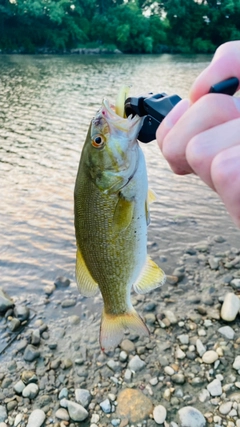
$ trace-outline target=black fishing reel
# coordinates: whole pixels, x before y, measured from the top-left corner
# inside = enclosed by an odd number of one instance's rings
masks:
[[[161,122],[172,109],[181,99],[178,95],[171,95],[169,96],[165,93],[156,94],[150,93],[147,96],[130,97],[125,100],[125,110],[126,116],[132,115],[135,116],[136,114],[144,118],[143,123],[138,136],[139,141],[146,143],[150,142],[156,139],[156,131]],[[232,77],[214,85],[210,88],[209,93],[219,93],[229,95],[233,95],[236,91],[239,85],[239,81],[236,77]]]

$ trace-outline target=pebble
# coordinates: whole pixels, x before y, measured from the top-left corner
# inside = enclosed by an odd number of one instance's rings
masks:
[[[77,402],[81,404],[84,408],[88,407],[91,401],[91,396],[90,392],[86,389],[75,389],[75,398]]]
[[[125,351],[126,353],[130,353],[134,351],[135,350],[135,346],[133,342],[128,339],[124,339],[121,343],[120,345],[121,349]]]
[[[227,293],[225,296],[223,304],[221,310],[221,317],[223,320],[231,322],[231,321],[235,320],[240,308],[240,300],[237,295],[236,295],[233,293]]]
[[[117,416],[122,419],[126,419],[133,423],[137,423],[147,418],[152,412],[153,406],[151,400],[146,396],[139,390],[131,389],[128,388],[121,391],[120,392],[117,399],[118,404],[117,407]]]
[[[164,406],[160,405],[159,405],[155,407],[153,411],[153,415],[154,421],[158,424],[163,424],[165,422],[167,414],[166,408]]]
[[[205,427],[206,425],[206,420],[205,418],[199,410],[191,406],[186,406],[182,408],[178,411],[178,413],[179,423],[180,427]]]
[[[65,386],[60,392],[58,396],[58,399],[61,400],[61,399],[66,398],[67,400],[68,396],[68,390]]]
[[[35,409],[30,415],[28,420],[27,427],[41,427],[45,420],[46,416],[43,410],[41,409]]]
[[[233,279],[232,281],[231,279],[230,285],[231,285],[233,289],[238,290],[240,290],[240,279]]]
[[[137,372],[143,369],[146,365],[146,364],[138,355],[134,355],[130,361],[129,360],[128,367],[129,369],[135,372]]]
[[[7,414],[6,407],[2,405],[0,405],[0,422],[4,422],[7,418]]]
[[[54,285],[58,288],[64,288],[69,287],[70,283],[70,280],[64,277],[59,277],[55,280]]]
[[[200,339],[197,339],[196,342],[196,348],[198,353],[201,358],[206,351],[206,347],[205,347]]]
[[[219,379],[214,379],[213,381],[208,384],[207,388],[212,397],[220,396],[222,393],[222,388],[221,383]]]
[[[119,359],[121,362],[125,362],[127,360],[128,356],[127,352],[122,350],[119,355]]]
[[[34,399],[37,395],[39,390],[38,385],[34,383],[30,383],[23,389],[22,394],[23,397],[26,397],[30,399]]]
[[[8,295],[4,290],[0,288],[0,313],[4,313],[10,308],[14,306],[14,304],[10,297]]]
[[[8,325],[9,329],[13,332],[17,330],[20,327],[21,323],[19,319],[13,318],[8,322]]]
[[[236,357],[233,364],[233,368],[238,371],[240,370],[240,355],[236,356]]]
[[[76,305],[77,300],[72,298],[67,298],[69,299],[65,299],[64,302],[63,300],[61,304],[62,308],[68,308]]]
[[[186,354],[182,351],[180,347],[177,347],[175,351],[175,357],[178,359],[184,359],[186,356]]]
[[[112,408],[111,403],[109,399],[105,399],[104,401],[100,403],[100,406],[103,412],[107,414],[111,413],[112,412]]]
[[[223,337],[227,339],[232,340],[234,339],[235,333],[233,329],[229,326],[224,326],[220,328],[219,327],[218,331]]]
[[[69,401],[68,399],[67,403],[68,407],[68,411],[71,419],[74,421],[79,422],[84,420],[88,417],[88,413],[86,409],[81,405],[75,402]]]
[[[189,336],[187,334],[183,334],[178,336],[177,337],[177,338],[180,342],[181,344],[185,345],[189,344]]]
[[[203,363],[210,364],[214,363],[217,359],[218,361],[218,355],[215,351],[211,350],[207,351],[203,354],[202,359]]]
[[[70,420],[69,419],[69,415],[67,410],[63,408],[59,408],[56,412],[55,415],[58,419],[66,421]]]
[[[40,351],[36,349],[33,345],[29,344],[25,349],[23,357],[25,361],[31,362],[35,360],[39,357],[40,357]]]
[[[14,316],[20,320],[22,322],[28,319],[30,315],[30,311],[28,307],[24,306],[15,306],[14,309]]]
[[[17,414],[14,421],[14,427],[17,427],[20,422],[22,421],[23,415],[24,414]]]
[[[177,318],[173,312],[169,310],[165,310],[167,311],[164,311],[164,313],[166,317],[172,325],[177,324],[178,321]]]
[[[233,403],[230,400],[229,402],[225,402],[221,404],[219,408],[219,412],[223,415],[226,415],[231,411]]]

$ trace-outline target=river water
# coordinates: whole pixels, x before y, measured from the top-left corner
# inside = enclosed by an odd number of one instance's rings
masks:
[[[74,281],[75,255],[75,240],[73,222],[73,190],[81,151],[90,120],[98,109],[103,97],[107,97],[114,102],[117,92],[123,83],[131,85],[131,95],[152,92],[176,93],[182,97],[186,97],[189,89],[196,76],[206,67],[210,60],[210,56],[173,56],[169,55],[149,56],[134,55],[114,56],[38,56],[0,55],[1,90],[0,105],[0,268],[1,286],[15,296],[25,292],[41,293],[44,286],[53,282],[57,276],[64,275]],[[239,234],[217,196],[194,176],[180,177],[174,175],[160,153],[156,141],[143,146],[147,162],[150,187],[157,193],[157,202],[152,205],[149,232],[149,251],[157,261],[159,254],[166,262],[165,271],[170,274],[183,247],[222,234],[234,247],[239,239]]]

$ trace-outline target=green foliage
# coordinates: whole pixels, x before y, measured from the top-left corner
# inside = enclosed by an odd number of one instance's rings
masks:
[[[114,51],[116,47],[123,52],[140,53],[175,52],[190,53],[195,52],[204,53],[213,52],[218,45],[227,41],[240,39],[240,0],[234,0],[93,0],[0,0],[0,48],[4,51],[11,51],[15,50],[24,52],[47,51],[62,52],[76,47],[93,45],[102,48],[109,46],[109,51]]]

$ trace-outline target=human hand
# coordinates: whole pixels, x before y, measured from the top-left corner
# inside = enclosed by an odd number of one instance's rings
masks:
[[[190,99],[185,99],[178,103],[162,122],[157,131],[156,136],[160,149],[174,172],[181,175],[195,173],[211,188],[217,192],[236,224],[240,227],[240,98],[219,94],[208,94],[210,87],[221,81],[234,76],[240,80],[240,41],[224,43],[217,50],[210,65],[201,73],[194,83],[190,91]]]

